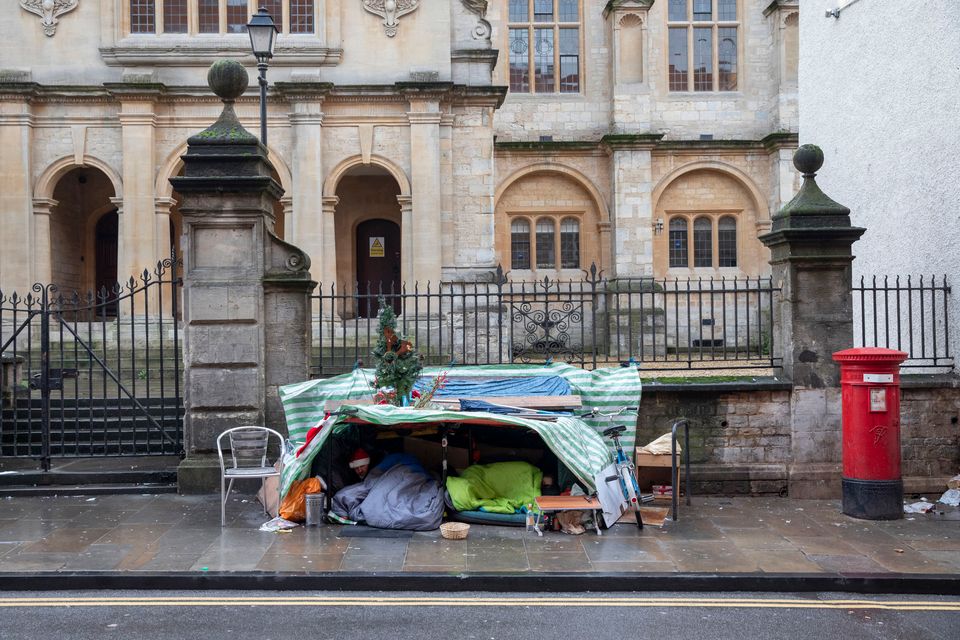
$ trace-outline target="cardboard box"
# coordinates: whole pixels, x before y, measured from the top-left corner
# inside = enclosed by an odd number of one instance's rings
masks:
[[[638,452],[636,455],[636,467],[671,467],[670,454],[651,454]],[[679,452],[676,457],[678,469],[682,460],[681,459]]]
[[[637,478],[641,493],[651,493],[654,485],[663,485],[672,486],[671,477],[671,454],[658,455],[638,452],[636,456]],[[679,476],[680,462],[679,453],[676,457]],[[679,477],[677,477],[677,485],[679,488]]]

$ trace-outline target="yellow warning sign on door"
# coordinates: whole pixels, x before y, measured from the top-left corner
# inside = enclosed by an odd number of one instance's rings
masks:
[[[385,246],[384,237],[369,237],[369,257],[385,257]]]

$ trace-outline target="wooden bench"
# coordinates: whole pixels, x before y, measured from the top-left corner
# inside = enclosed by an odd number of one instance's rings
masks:
[[[598,498],[594,496],[538,496],[535,501],[539,510],[535,519],[534,527],[540,537],[544,534],[540,526],[542,515],[547,512],[576,511],[588,510],[593,512],[596,531],[598,536],[602,535],[600,528],[600,514],[602,506]]]

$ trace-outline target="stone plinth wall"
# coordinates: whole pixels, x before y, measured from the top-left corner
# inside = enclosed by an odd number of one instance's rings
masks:
[[[689,419],[691,444],[691,474],[694,494],[786,494],[791,461],[790,392],[788,384],[762,385],[720,383],[697,385],[662,385],[648,384],[644,386],[638,423],[637,444],[642,445],[669,431],[675,419],[683,415]],[[939,493],[945,490],[946,479],[960,472],[960,382],[955,378],[904,380],[901,395],[901,435],[902,471],[906,493]]]
[[[929,377],[924,376],[922,380],[906,380],[902,383],[901,398],[901,434],[902,472],[907,493],[931,492],[938,493],[945,490],[945,480],[960,473],[960,381],[955,378]]]
[[[644,385],[637,430],[637,444],[642,445],[669,431],[676,418],[686,416],[690,425],[690,453],[693,494],[786,494],[791,450],[790,421],[790,384],[754,385],[737,383]]]

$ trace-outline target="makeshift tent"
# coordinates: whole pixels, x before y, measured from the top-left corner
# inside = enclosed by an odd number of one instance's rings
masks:
[[[296,458],[287,462],[281,478],[281,490],[284,495],[294,481],[305,478],[309,474],[313,459],[328,440],[357,423],[373,425],[385,429],[392,429],[402,425],[424,425],[444,423],[456,423],[462,425],[482,425],[526,429],[537,433],[545,444],[590,493],[595,489],[594,477],[612,461],[610,451],[601,436],[591,427],[577,418],[560,416],[553,420],[539,420],[491,413],[417,409],[387,405],[352,406],[344,405],[337,414],[326,419],[319,433]]]

